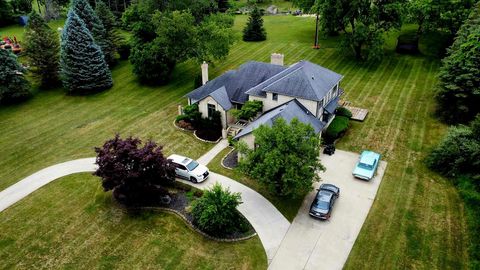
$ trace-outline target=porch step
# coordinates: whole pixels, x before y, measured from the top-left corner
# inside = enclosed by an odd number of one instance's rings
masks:
[[[234,127],[230,126],[227,130],[227,136],[232,137],[236,136],[242,129],[237,127]]]

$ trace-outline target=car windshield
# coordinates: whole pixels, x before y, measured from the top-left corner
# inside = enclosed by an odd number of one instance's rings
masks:
[[[359,165],[359,167],[364,169],[371,170],[373,169],[373,166],[368,164],[363,163],[359,163],[358,167]]]
[[[195,170],[194,169],[200,164],[194,160],[193,160],[188,164],[186,166],[189,171]]]

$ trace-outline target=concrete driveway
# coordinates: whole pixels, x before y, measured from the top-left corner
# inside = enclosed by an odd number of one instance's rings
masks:
[[[387,163],[382,161],[378,169],[376,177],[369,182],[355,179],[351,173],[359,156],[355,153],[337,150],[333,156],[321,155],[322,164],[328,169],[321,174],[322,182],[315,185],[315,190],[307,195],[299,212],[290,227],[268,269],[286,269],[290,270],[301,269],[342,269],[372,205],[385,170]],[[340,195],[335,204],[330,220],[323,221],[312,218],[308,215],[309,207],[315,196],[316,190],[321,183],[333,183],[341,189]]]

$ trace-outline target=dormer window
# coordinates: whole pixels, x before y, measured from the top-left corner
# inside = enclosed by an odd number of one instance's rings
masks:
[[[272,93],[272,100],[277,101],[278,99],[278,94],[276,93]]]

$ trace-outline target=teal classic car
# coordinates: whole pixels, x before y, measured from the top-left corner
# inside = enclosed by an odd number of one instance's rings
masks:
[[[365,180],[369,181],[370,180],[374,177],[376,171],[380,160],[380,154],[376,153],[372,151],[363,151],[360,156],[359,160],[356,165],[352,173],[354,177]]]

